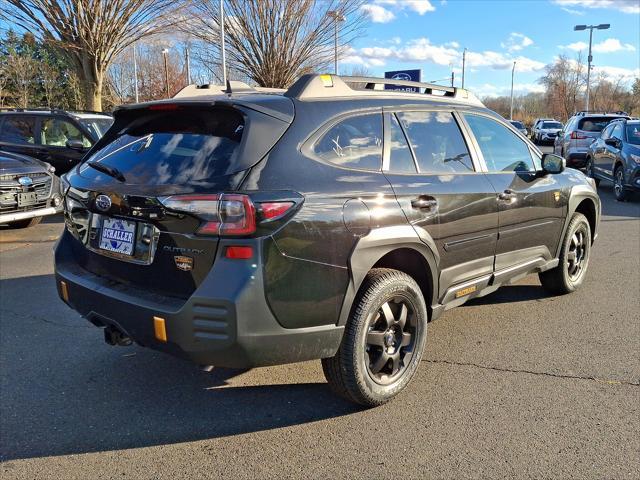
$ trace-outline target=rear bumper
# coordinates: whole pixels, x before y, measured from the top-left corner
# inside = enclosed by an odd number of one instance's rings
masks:
[[[206,365],[241,368],[280,364],[330,357],[336,353],[345,328],[333,325],[296,329],[285,329],[277,322],[265,300],[260,257],[249,260],[229,260],[220,255],[224,248],[218,249],[218,256],[210,273],[188,300],[170,298],[122,284],[118,284],[88,272],[74,262],[69,243],[75,240],[65,231],[55,249],[55,275],[59,296],[71,307],[97,326],[112,325],[123,331],[138,344]],[[167,342],[160,341],[155,337],[154,316],[165,320]],[[256,258],[260,256],[259,248],[255,248]],[[61,281],[66,285],[64,296]]]

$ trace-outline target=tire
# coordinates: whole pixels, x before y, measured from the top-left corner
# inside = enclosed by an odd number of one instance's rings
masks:
[[[593,161],[591,157],[587,157],[586,161],[585,172],[587,176],[593,179],[594,179],[596,187],[598,187],[600,183],[600,179],[595,177],[593,169]]]
[[[628,193],[624,187],[624,171],[621,165],[616,167],[614,173],[614,177],[613,181],[614,185],[614,193],[616,200],[622,202],[626,201],[628,197]]]
[[[389,269],[373,269],[368,273],[354,302],[341,344],[335,356],[322,360],[323,371],[331,389],[336,393],[350,401],[369,407],[381,405],[389,401],[406,387],[418,368],[424,350],[428,317],[426,306],[419,286],[411,277],[400,271]]]
[[[9,226],[12,228],[20,229],[32,227],[39,224],[41,221],[43,217],[32,217],[34,218],[27,219],[11,222],[9,222]]]
[[[562,246],[559,258],[559,265],[551,270],[539,273],[539,278],[543,287],[550,293],[558,295],[570,293],[578,289],[583,283],[588,266],[591,246],[591,229],[587,219],[582,213],[575,213],[571,219],[562,242]]]

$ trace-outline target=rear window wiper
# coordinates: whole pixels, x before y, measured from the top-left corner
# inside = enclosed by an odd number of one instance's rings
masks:
[[[88,161],[87,165],[120,181],[124,183],[125,179],[124,175],[115,167],[111,167],[95,161]]]

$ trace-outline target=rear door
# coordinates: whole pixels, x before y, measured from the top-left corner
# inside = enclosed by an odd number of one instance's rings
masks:
[[[393,187],[399,202],[407,218],[421,238],[432,248],[434,243],[440,260],[440,302],[452,300],[459,289],[450,287],[479,279],[489,280],[493,268],[494,252],[497,235],[497,206],[493,187],[475,164],[461,131],[455,113],[445,110],[415,110],[411,111],[390,111],[385,114],[385,152],[384,171]],[[478,290],[484,285],[476,285]]]
[[[496,197],[499,208],[499,231],[496,249],[495,268],[498,279],[501,271],[519,265],[527,266],[533,262],[544,262],[553,258],[559,240],[568,201],[567,194],[562,189],[557,176],[540,174],[540,159],[532,148],[504,124],[492,117],[481,114],[464,113],[464,118],[473,134],[487,172],[487,176],[497,193]]]

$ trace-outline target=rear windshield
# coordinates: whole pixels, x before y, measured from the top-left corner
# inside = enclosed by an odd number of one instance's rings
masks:
[[[606,125],[617,117],[588,117],[580,120],[578,124],[578,129],[583,131],[592,132],[601,132],[606,126]]]
[[[542,127],[540,128],[547,129],[561,129],[562,127],[562,125],[558,122],[543,122]]]
[[[640,145],[640,124],[627,124],[626,128],[627,138],[628,143],[636,145]]]
[[[213,110],[190,110],[186,112],[151,112],[130,122],[128,126],[120,132],[115,140],[93,154],[87,161],[102,163],[119,170],[124,176],[127,183],[142,184],[178,184],[200,182],[205,182],[214,177],[223,175],[227,172],[229,164],[235,160],[244,129],[244,121],[242,115],[235,110],[218,108]]]
[[[521,122],[517,121],[512,121],[511,124],[515,127],[519,129],[523,129],[524,127],[524,126]]]

